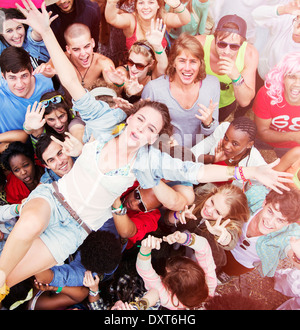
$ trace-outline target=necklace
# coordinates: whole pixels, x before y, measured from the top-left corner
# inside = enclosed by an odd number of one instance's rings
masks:
[[[74,66],[79,74],[81,79],[81,84],[84,88],[85,82],[84,84],[84,80],[93,62],[94,56],[94,52],[92,55],[92,59],[90,65],[87,69],[83,76],[82,75],[75,64],[71,61]]]

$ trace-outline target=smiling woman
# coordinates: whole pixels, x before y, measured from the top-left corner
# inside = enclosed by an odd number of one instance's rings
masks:
[[[34,31],[26,25],[21,23],[15,22],[14,19],[21,19],[25,17],[21,13],[15,8],[1,8],[5,15],[5,20],[3,23],[3,32],[0,36],[0,55],[4,49],[10,46],[23,47],[30,55],[33,67],[36,68],[40,64],[48,61],[50,57],[46,48],[39,34]]]

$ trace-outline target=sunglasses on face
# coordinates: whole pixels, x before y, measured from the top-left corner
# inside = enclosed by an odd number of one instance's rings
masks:
[[[139,201],[138,208],[139,208],[141,212],[146,212],[148,211],[145,205],[142,200],[140,192],[137,187],[134,191],[134,198]]]
[[[130,59],[128,59],[127,64],[129,67],[133,67],[131,66],[135,65],[136,69],[140,71],[143,71],[146,67],[150,65],[150,63],[149,63],[146,65],[140,63],[136,63],[134,62]]]
[[[219,41],[216,43],[219,48],[224,49],[228,46],[229,46],[232,51],[236,51],[240,49],[239,48],[242,46],[238,44],[233,44],[222,41]]]
[[[56,95],[49,99],[40,101],[41,104],[43,104],[43,106],[48,107],[50,103],[50,102],[54,104],[58,104],[62,102],[65,99],[60,95]]]

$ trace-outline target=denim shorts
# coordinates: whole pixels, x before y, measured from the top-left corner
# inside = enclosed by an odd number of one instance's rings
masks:
[[[35,198],[43,198],[48,202],[51,208],[51,217],[47,228],[40,236],[40,237],[51,253],[58,264],[62,264],[69,256],[69,255],[74,253],[83,242],[88,235],[87,233],[59,202],[53,194],[54,189],[51,184],[40,184],[29,195],[24,204]]]

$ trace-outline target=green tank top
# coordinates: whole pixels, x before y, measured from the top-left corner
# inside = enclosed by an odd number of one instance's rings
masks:
[[[212,71],[210,64],[210,54],[211,44],[214,39],[214,35],[207,35],[204,46],[204,59],[206,67],[206,73],[217,77],[222,85],[226,86],[225,90],[220,89],[220,97],[219,108],[227,106],[231,104],[235,101],[234,91],[231,79],[226,75],[219,75]],[[240,73],[244,68],[244,60],[246,48],[248,43],[244,42],[240,48],[237,55],[236,61],[236,65]]]
[[[300,167],[296,172],[293,177],[293,181],[297,188],[300,189],[300,181],[298,177],[298,172],[300,171]]]

